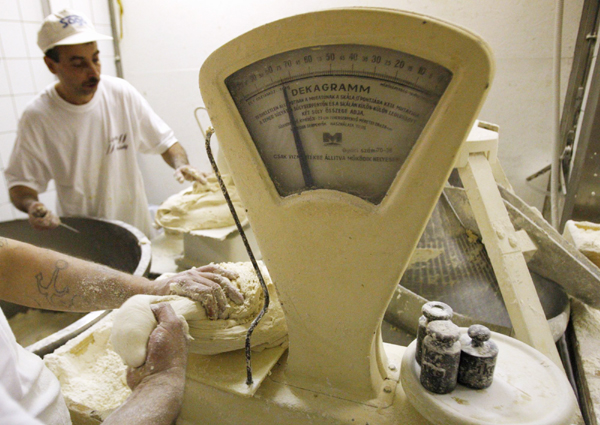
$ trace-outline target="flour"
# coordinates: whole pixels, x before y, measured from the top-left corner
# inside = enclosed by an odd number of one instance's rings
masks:
[[[118,355],[112,348],[109,338],[112,326],[112,314],[93,327],[93,332],[86,332],[73,339],[53,353],[44,356],[44,363],[57,377],[60,382],[62,393],[70,411],[85,412],[103,420],[113,411],[124,402],[131,392],[126,383],[126,366]]]
[[[155,219],[156,224],[168,231],[176,233],[227,227],[235,224],[228,206],[222,193],[216,176],[214,174],[207,177],[207,185],[196,182],[190,187],[170,197],[161,205],[157,211]],[[241,223],[246,219],[246,213],[230,175],[222,175],[222,177]]]
[[[239,277],[231,281],[244,296],[243,304],[228,303],[225,313],[226,319],[209,320],[203,307],[198,303],[187,298],[175,295],[163,296],[136,295],[126,302],[115,314],[114,324],[111,340],[115,349],[126,362],[144,356],[148,339],[155,324],[149,319],[150,305],[155,303],[169,302],[177,314],[186,318],[190,335],[193,339],[190,344],[190,352],[206,355],[212,355],[244,348],[246,334],[252,322],[261,310],[264,303],[264,295],[257,276],[250,262],[241,262],[237,263],[221,263],[217,266],[238,273]],[[265,267],[261,266],[261,270],[270,294],[270,303],[268,311],[262,318],[252,335],[251,344],[254,351],[281,345],[287,342],[287,329],[283,311],[274,286]],[[139,335],[142,329],[146,329],[144,338]],[[131,338],[132,333],[136,334],[135,338]]]

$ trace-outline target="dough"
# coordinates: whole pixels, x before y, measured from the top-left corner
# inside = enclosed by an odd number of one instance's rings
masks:
[[[133,367],[139,367],[145,362],[146,356],[146,347],[151,333],[158,324],[153,313],[150,308],[151,300],[160,297],[142,295],[132,297],[125,302],[120,309],[115,312],[113,319],[115,323],[111,332],[110,340],[115,350],[121,357],[126,364]]]
[[[208,320],[204,309],[200,304],[185,297],[175,295],[161,296],[137,295],[129,299],[115,314],[111,342],[115,350],[127,364],[136,367],[145,361],[148,338],[157,323],[149,306],[154,303],[169,302],[177,313],[186,319],[191,337],[190,352],[207,355],[212,355],[244,348],[246,334],[252,322],[262,309],[264,302],[264,295],[257,276],[250,261],[238,263],[219,263],[220,267],[237,272],[240,276],[232,282],[244,296],[244,303],[240,305],[229,303],[226,310],[228,319]],[[253,332],[251,340],[252,350],[260,350],[287,343],[287,330],[284,314],[275,289],[266,268],[261,262],[261,272],[269,291],[270,299],[269,308]]]
[[[567,241],[571,242],[576,248],[598,267],[600,267],[600,224],[586,221],[578,221],[568,220],[565,225],[564,231],[563,235]]]
[[[155,219],[156,224],[175,233],[233,226],[235,223],[222,192],[215,174],[208,176],[206,185],[196,182],[190,187],[170,197],[161,205],[157,211]],[[222,175],[222,177],[240,221],[244,222],[246,218],[246,213],[230,175]]]

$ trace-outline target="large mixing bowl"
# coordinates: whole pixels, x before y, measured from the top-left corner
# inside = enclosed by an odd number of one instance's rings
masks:
[[[482,324],[497,332],[509,335],[513,334],[512,325],[491,263],[484,245],[479,237],[466,229],[457,217],[452,206],[445,197],[441,197],[437,204],[417,246],[425,255],[420,259],[415,256],[403,276],[386,313],[386,321],[415,335],[422,306],[427,301],[442,301],[451,306],[455,313],[453,320],[457,325],[467,327],[475,323]],[[555,340],[559,339],[567,328],[570,306],[569,299],[563,288],[558,283],[530,270],[533,283]]]
[[[150,270],[151,254],[150,242],[142,232],[136,228],[123,222],[79,217],[60,218],[63,223],[79,231],[79,234],[62,226],[50,231],[37,231],[31,228],[27,220],[17,220],[5,222],[0,222],[0,236],[17,240],[108,266],[121,271],[141,276],[147,276]],[[88,314],[61,330],[25,348],[41,356],[53,351],[59,346],[88,328],[110,312],[107,311],[97,311]],[[0,306],[8,319],[18,313],[26,311],[30,308],[10,303],[0,300]]]

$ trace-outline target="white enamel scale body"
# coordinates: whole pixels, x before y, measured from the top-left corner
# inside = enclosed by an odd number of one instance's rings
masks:
[[[245,207],[264,261],[275,284],[285,313],[289,334],[289,349],[254,392],[239,397],[189,379],[181,422],[231,423],[342,424],[429,424],[410,404],[400,382],[400,365],[405,347],[382,343],[380,327],[387,306],[404,271],[490,87],[494,66],[489,48],[480,38],[462,28],[420,15],[387,9],[352,8],[327,10],[295,16],[259,27],[229,42],[210,55],[200,71],[200,90],[226,162]]]
[[[248,32],[213,52],[200,70],[201,91],[220,144],[244,204],[265,263],[279,291],[289,330],[289,354],[285,376],[295,385],[357,400],[376,399],[387,377],[387,361],[379,329],[386,308],[454,164],[454,160],[475,119],[490,85],[493,67],[490,51],[481,39],[462,29],[417,15],[382,9],[359,8],[330,10],[291,17]]]

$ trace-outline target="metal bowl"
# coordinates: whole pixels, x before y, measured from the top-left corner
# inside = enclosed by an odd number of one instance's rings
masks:
[[[150,270],[151,256],[151,243],[141,231],[130,225],[120,221],[96,219],[79,217],[64,217],[60,221],[79,231],[78,233],[61,226],[50,231],[37,231],[31,228],[27,220],[17,220],[0,223],[0,236],[28,243],[44,248],[50,249],[82,259],[105,265],[118,270],[140,276],[147,276]],[[41,356],[51,352],[107,315],[110,311],[97,311],[88,314],[61,330],[25,348]],[[27,311],[29,308],[0,300],[0,305],[6,317],[10,318],[18,313]]]
[[[453,321],[458,325],[467,327],[476,323],[482,324],[497,332],[509,335],[513,333],[512,325],[492,266],[484,246],[480,239],[466,229],[456,216],[454,210],[445,197],[441,196],[416,248],[428,251],[433,255],[411,263],[405,272],[386,312],[386,321],[415,335],[422,304],[431,301],[443,301],[454,309]],[[534,285],[555,340],[563,334],[568,323],[570,303],[567,294],[559,284],[530,270]]]

